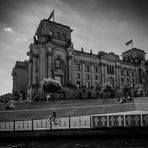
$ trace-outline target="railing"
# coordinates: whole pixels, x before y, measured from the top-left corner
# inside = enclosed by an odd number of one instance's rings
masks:
[[[71,117],[59,118],[59,120],[58,124],[55,124],[53,121],[49,123],[46,121],[49,119],[42,119],[36,120],[34,119],[30,120],[26,120],[20,121],[14,120],[11,122],[1,122],[0,125],[0,131],[23,131],[27,130],[31,131],[36,130],[43,130],[62,129],[67,129],[86,128],[96,128],[109,127],[107,128],[116,127],[144,127],[148,126],[148,114],[144,113],[142,114],[119,114],[101,115],[83,116]]]

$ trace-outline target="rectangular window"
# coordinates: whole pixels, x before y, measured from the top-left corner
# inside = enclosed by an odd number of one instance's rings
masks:
[[[124,78],[121,78],[121,82],[124,82]]]
[[[98,75],[95,75],[95,80],[98,80]]]
[[[135,82],[133,78],[132,81],[133,84]]]
[[[86,76],[86,80],[89,80],[90,79],[90,75],[88,73]]]
[[[112,66],[112,73],[110,74],[114,74],[114,66]]]
[[[109,74],[109,65],[107,65],[107,74]]]
[[[90,69],[89,65],[86,65],[85,67],[85,71],[88,72],[90,71]]]
[[[124,72],[125,71],[121,70],[121,76],[124,76]]]
[[[128,77],[127,79],[127,83],[131,82],[130,81]]]
[[[96,66],[94,66],[94,72],[97,73],[98,73],[98,67]]]
[[[129,76],[129,71],[126,71],[127,76]]]
[[[90,82],[86,82],[86,88],[90,88]]]
[[[76,70],[79,71],[80,71],[80,64],[76,64]]]
[[[80,79],[80,73],[77,73],[76,76],[77,79]]]
[[[77,81],[77,88],[80,88],[80,81]]]
[[[132,77],[134,77],[134,72],[132,72]]]
[[[109,67],[109,74],[111,74],[111,64]]]
[[[114,66],[108,65],[107,66],[107,74],[114,74]]]
[[[56,66],[55,64],[56,68],[61,68],[61,64],[60,60],[56,60],[56,64],[55,62]]]

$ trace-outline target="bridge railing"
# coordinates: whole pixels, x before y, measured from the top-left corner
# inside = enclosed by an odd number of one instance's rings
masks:
[[[106,127],[110,128],[115,127],[144,127],[148,126],[148,114],[109,114],[111,115],[101,114],[103,115],[80,116],[72,117],[58,118],[58,123],[50,122],[49,124],[48,119],[37,119],[39,120],[34,119],[28,120],[24,120],[20,121],[14,120],[10,122],[0,122],[0,131],[14,131],[35,130],[43,130],[62,129],[67,129],[86,128],[101,128]]]

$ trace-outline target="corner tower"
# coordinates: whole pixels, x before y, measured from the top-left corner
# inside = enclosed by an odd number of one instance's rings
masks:
[[[39,25],[33,38],[34,42],[29,46],[30,50],[26,53],[29,57],[29,87],[30,89],[31,87],[33,95],[35,93],[39,93],[39,91],[41,91],[40,85],[41,87],[41,81],[45,78],[51,78],[59,80],[64,85],[62,86],[69,84],[72,78],[71,77],[71,70],[70,68],[72,64],[72,55],[74,50],[73,48],[73,44],[71,40],[71,33],[73,30],[68,26],[51,21],[48,19],[44,19],[42,20],[41,20]]]

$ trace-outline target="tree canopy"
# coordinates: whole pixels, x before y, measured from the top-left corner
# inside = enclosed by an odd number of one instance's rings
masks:
[[[54,93],[60,90],[62,87],[61,83],[59,81],[49,78],[48,79],[44,79],[42,82],[41,86],[42,90],[46,93]]]

